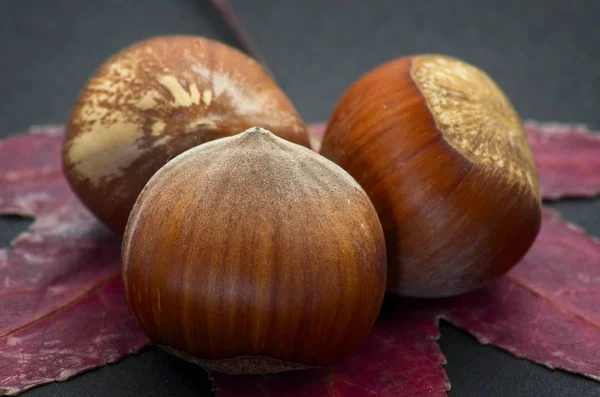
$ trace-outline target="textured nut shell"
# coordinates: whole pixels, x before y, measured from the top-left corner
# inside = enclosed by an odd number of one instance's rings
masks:
[[[64,167],[67,178],[76,194],[101,221],[117,232],[123,232],[130,211],[140,191],[152,175],[170,159],[187,149],[211,140],[232,135],[253,126],[262,126],[291,141],[308,147],[308,137],[302,120],[286,96],[256,61],[229,46],[205,38],[189,36],[166,36],[141,41],[119,52],[102,65],[81,91],[68,120],[63,156]]]
[[[123,244],[123,275],[128,299],[141,325],[156,343],[187,353],[199,362],[214,361],[211,366],[226,372],[266,372],[282,370],[282,361],[291,367],[328,365],[353,351],[369,332],[379,311],[385,288],[386,269],[384,237],[376,212],[363,189],[341,168],[314,152],[257,128],[236,136],[222,139],[189,150],[172,160],[151,179],[138,198],[128,223]]]
[[[448,296],[474,289],[506,272],[526,253],[539,232],[541,212],[537,176],[529,146],[518,116],[502,92],[484,72],[457,59],[434,55],[400,58],[379,66],[358,79],[342,97],[333,112],[324,137],[321,154],[342,166],[363,186],[378,211],[386,237],[388,260],[388,291],[409,296]]]
[[[471,162],[489,166],[492,171],[500,171],[500,176],[507,179],[508,184],[529,184],[525,188],[528,193],[539,197],[538,179],[531,150],[518,115],[507,98],[493,80],[482,71],[471,65],[451,57],[427,55],[413,57],[410,72],[410,76],[423,96],[429,109],[444,140]]]

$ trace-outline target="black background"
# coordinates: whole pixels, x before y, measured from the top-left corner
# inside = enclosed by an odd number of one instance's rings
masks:
[[[232,4],[252,35],[280,85],[292,99],[306,121],[324,120],[345,88],[362,73],[388,59],[413,53],[436,52],[457,56],[483,68],[500,84],[524,119],[584,123],[599,129],[600,77],[600,2],[596,0],[569,2],[564,0],[446,1],[330,1],[320,0],[284,1],[234,0]],[[235,40],[207,0],[87,1],[80,0],[30,1],[0,1],[0,136],[25,130],[33,124],[62,124],[79,89],[93,72],[109,55],[132,42],[152,35],[180,33],[205,35],[238,46]],[[494,347],[480,345],[470,336],[442,322],[441,347],[448,359],[447,370],[453,387],[448,396],[600,396],[600,384],[583,377],[549,369],[514,357]],[[203,370],[172,357],[154,347],[137,356],[131,356],[119,363],[88,372],[63,383],[55,383],[26,392],[23,396],[211,396],[210,385]],[[594,235],[600,235],[600,200],[573,200],[550,204]],[[28,221],[13,217],[1,217],[0,222],[0,244],[7,245],[11,238],[27,226]]]

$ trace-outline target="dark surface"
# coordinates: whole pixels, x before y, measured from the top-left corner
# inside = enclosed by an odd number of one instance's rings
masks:
[[[439,52],[460,57],[485,69],[507,93],[524,119],[584,123],[599,128],[598,107],[600,100],[600,31],[596,22],[600,14],[600,2],[593,0],[569,3],[563,0],[510,0],[502,2],[396,1],[335,1],[313,0],[259,1],[238,0],[231,2],[249,29],[280,84],[294,102],[305,119],[312,121],[325,119],[346,86],[366,70],[387,59],[416,52]],[[0,1],[0,136],[27,129],[32,124],[63,123],[77,92],[97,66],[112,53],[135,40],[156,34],[179,33],[201,34],[236,44],[207,1],[181,0],[83,2],[79,0],[29,1]],[[453,387],[448,396],[600,396],[600,384],[579,376],[549,369],[517,358],[490,346],[481,346],[470,336],[448,325],[442,324],[441,346],[448,359],[447,370]],[[76,377],[67,382],[47,385],[28,392],[23,396],[210,396],[210,385],[203,370],[152,348],[142,354]],[[585,227],[591,234],[600,235],[600,200],[574,200],[554,205],[569,219]],[[3,246],[28,223],[22,219],[5,217],[0,219],[0,242]]]

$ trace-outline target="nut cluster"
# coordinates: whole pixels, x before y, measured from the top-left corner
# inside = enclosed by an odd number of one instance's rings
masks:
[[[310,150],[306,126],[285,94],[253,59],[226,45],[200,37],[168,36],[149,39],[129,46],[106,61],[84,86],[70,114],[63,152],[64,172],[74,192],[98,219],[118,233],[124,233],[122,252],[124,289],[133,312],[146,333],[164,350],[207,368],[229,373],[265,373],[331,365],[349,355],[365,340],[377,318],[385,292],[417,297],[450,296],[478,288],[506,273],[528,250],[539,232],[541,211],[536,168],[518,115],[499,87],[483,71],[458,59],[437,55],[416,55],[390,61],[364,74],[345,91],[330,117],[320,153]]]

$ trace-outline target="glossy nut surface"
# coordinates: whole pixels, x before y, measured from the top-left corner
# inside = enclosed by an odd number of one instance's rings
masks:
[[[87,207],[104,223],[116,232],[122,233],[131,209],[140,191],[153,174],[170,159],[190,148],[211,140],[232,135],[253,126],[261,126],[284,138],[308,147],[306,129],[299,115],[284,93],[256,61],[237,50],[222,43],[196,36],[165,36],[148,39],[129,46],[108,59],[94,74],[80,92],[68,120],[63,153],[64,170],[71,187]]]
[[[388,291],[406,296],[433,297],[454,295],[476,288],[508,271],[527,252],[539,232],[541,214],[538,179],[530,148],[516,111],[498,86],[483,71],[458,59],[437,55],[418,55],[390,61],[370,71],[356,81],[344,94],[332,113],[320,153],[346,169],[364,188],[377,210],[386,236],[388,259]]]
[[[123,273],[127,296],[134,313],[144,329],[153,340],[170,352],[209,368],[230,373],[262,373],[328,365],[352,353],[367,336],[379,312],[385,290],[386,260],[384,237],[376,212],[363,189],[340,167],[310,150],[277,137],[266,130],[254,128],[238,135],[211,142],[189,150],[169,162],[151,179],[138,198],[128,223],[123,243]]]

